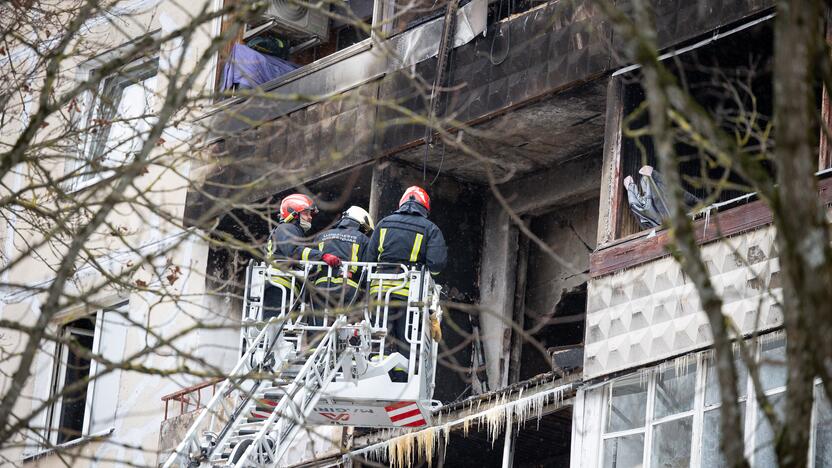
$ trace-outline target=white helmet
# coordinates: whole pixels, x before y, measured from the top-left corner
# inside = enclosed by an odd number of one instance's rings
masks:
[[[374,229],[374,223],[372,218],[366,210],[358,206],[350,206],[343,214],[344,217],[349,218],[358,222],[363,231],[367,234]]]

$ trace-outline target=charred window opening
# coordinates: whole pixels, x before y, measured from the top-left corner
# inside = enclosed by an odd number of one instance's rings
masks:
[[[768,172],[773,172],[773,166],[765,156],[772,144],[773,89],[772,84],[773,33],[771,24],[764,23],[723,38],[714,43],[668,59],[665,64],[698,105],[715,118],[725,133],[738,142],[745,152],[744,157],[759,159]],[[705,206],[734,199],[754,190],[740,176],[698,145],[691,133],[681,130],[687,118],[683,114],[671,118],[677,133],[674,147],[679,159],[679,169],[685,190],[693,196],[687,200],[691,208],[696,205]],[[621,179],[630,176],[641,193],[645,165],[657,169],[658,162],[651,136],[646,134],[649,124],[646,106],[646,97],[639,72],[624,77],[621,157]],[[631,211],[626,187],[620,186],[619,220],[618,237],[624,237],[653,226],[649,223],[640,223]]]
[[[521,468],[568,468],[570,464],[572,413],[572,408],[568,407],[554,413],[544,416],[538,421],[532,420],[521,426],[513,443],[513,458],[511,466]]]
[[[439,345],[436,382],[434,398],[446,403],[460,400],[472,394],[475,385],[471,380],[472,353],[474,346],[474,328],[477,324],[478,316],[476,309],[480,296],[478,281],[481,261],[481,257],[488,254],[482,251],[485,200],[489,193],[481,186],[442,174],[438,175],[428,172],[427,182],[423,178],[422,170],[397,160],[385,167],[383,179],[380,183],[379,220],[396,210],[401,195],[408,186],[417,185],[425,187],[431,197],[431,208],[429,219],[435,223],[443,233],[448,252],[448,261],[444,271],[435,278],[443,290],[443,338]]]
[[[280,201],[286,196],[296,192],[311,193],[319,209],[318,214],[314,217],[310,234],[310,243],[314,234],[332,227],[340,218],[341,213],[352,204],[367,208],[370,196],[371,171],[369,167],[360,167],[309,184],[304,187],[297,187],[280,192],[270,197],[253,202],[243,209],[233,210],[224,216],[215,230],[214,239],[218,241],[219,247],[212,247],[209,252],[207,270],[210,287],[221,293],[229,293],[237,297],[241,297],[245,279],[245,269],[250,260],[255,259],[262,260],[269,234],[278,222]],[[250,247],[251,251],[228,248],[225,240],[229,237]],[[262,253],[255,256],[252,251]]]
[[[528,225],[532,233],[554,252],[555,256],[521,234],[518,250],[518,282],[516,286],[514,320],[523,333],[513,333],[509,376],[510,383],[526,380],[539,374],[553,371],[566,374],[582,369],[583,347],[587,293],[586,284],[590,253],[594,250],[598,200],[593,199],[567,207],[560,208],[528,218]]]
[[[424,460],[424,453],[416,450],[405,456],[407,459],[403,466],[422,467],[426,466],[469,467],[481,468],[510,466],[518,468],[566,468],[570,466],[570,461],[572,422],[572,407],[565,407],[554,412],[523,421],[503,422],[511,425],[510,443],[506,451],[506,428],[504,424],[494,440],[488,423],[471,423],[468,429],[463,430],[458,426],[450,432],[447,444],[443,435],[438,435],[439,440],[431,461]],[[353,466],[362,467],[381,466],[377,461],[356,457],[352,459]]]
[[[548,316],[530,317],[528,311],[525,319],[535,324],[528,332],[534,331],[523,346],[523,358],[520,365],[520,381],[554,370],[567,374],[582,367],[583,353],[583,343],[587,294],[586,283],[572,290],[563,292],[560,301],[556,304],[554,313]]]

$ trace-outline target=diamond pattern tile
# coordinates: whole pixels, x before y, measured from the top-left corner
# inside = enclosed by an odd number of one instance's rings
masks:
[[[666,257],[647,264],[591,280],[588,289],[587,331],[585,351],[584,377],[591,378],[658,361],[710,345],[712,340],[709,324],[701,309],[695,288],[672,258]],[[724,300],[723,313],[745,333],[769,329],[782,324],[782,313],[774,303],[781,294],[774,228],[768,227],[704,246],[703,255],[714,283]]]

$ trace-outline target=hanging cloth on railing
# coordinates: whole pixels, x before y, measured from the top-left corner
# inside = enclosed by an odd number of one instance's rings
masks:
[[[223,71],[223,81],[221,90],[234,89],[247,89],[259,86],[294,70],[298,67],[285,60],[258,52],[242,44],[234,44],[228,59],[225,64]]]

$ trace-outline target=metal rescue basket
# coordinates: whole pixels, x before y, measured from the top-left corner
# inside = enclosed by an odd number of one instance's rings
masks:
[[[322,262],[251,264],[247,267],[241,338],[241,358],[166,462],[164,467],[225,466],[275,466],[298,434],[307,424],[356,426],[373,428],[426,426],[432,423],[432,410],[441,405],[432,399],[437,359],[437,344],[430,336],[430,317],[441,321],[440,290],[426,269],[406,265],[348,262],[336,273]],[[386,352],[388,318],[393,309],[404,311],[408,356]],[[315,288],[314,283],[351,284],[363,291],[364,295],[334,298]],[[274,288],[268,295],[273,315],[264,318],[266,288]],[[406,369],[406,382],[393,376]]]
[[[430,314],[441,320],[441,310],[439,306],[440,287],[434,283],[428,271],[422,267],[361,262],[345,262],[338,273],[321,262],[296,262],[292,264],[285,263],[248,265],[243,321],[251,324],[262,323],[266,287],[278,288],[280,298],[278,320],[285,321],[282,330],[260,346],[274,345],[273,358],[261,352],[255,359],[274,359],[276,363],[290,361],[293,357],[307,353],[316,346],[313,336],[326,332],[339,316],[347,319],[337,332],[338,347],[351,349],[351,358],[344,360],[339,370],[325,387],[307,419],[309,424],[372,427],[417,427],[431,424],[432,410],[441,404],[433,399],[438,345],[430,337]],[[404,356],[397,352],[388,353],[388,320],[393,310],[405,310],[405,329],[409,355]],[[314,287],[323,276],[338,284],[350,284],[361,291],[359,298],[351,298],[340,289],[339,297],[317,300],[327,293]],[[242,348],[246,348],[260,329],[255,325],[244,327],[242,334]],[[397,369],[407,369],[407,382],[397,382],[392,376]]]

